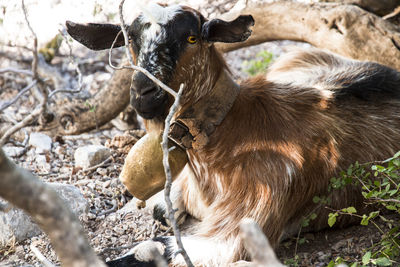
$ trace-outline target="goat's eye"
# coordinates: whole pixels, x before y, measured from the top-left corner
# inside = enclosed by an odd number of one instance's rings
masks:
[[[196,36],[189,36],[187,39],[187,41],[191,44],[193,44],[197,42],[197,40]]]

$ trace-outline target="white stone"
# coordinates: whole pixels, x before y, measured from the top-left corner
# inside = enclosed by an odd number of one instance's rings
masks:
[[[16,208],[13,208],[7,212],[0,212],[0,248],[3,248],[8,245],[12,244],[13,240],[19,242],[31,237],[39,235],[41,231],[37,225],[33,222],[31,218],[22,211]],[[88,203],[81,193],[79,189],[71,185],[68,185],[56,183],[47,184],[54,189],[77,216],[82,215],[87,213],[88,209]]]
[[[3,150],[7,156],[12,157],[17,157],[25,148],[22,147],[6,146],[2,148],[4,149]]]
[[[111,154],[110,150],[107,148],[103,146],[97,145],[90,145],[86,146],[80,147],[74,152],[75,165],[77,167],[88,168],[100,163],[108,158]]]
[[[51,170],[51,166],[50,163],[48,163],[45,155],[42,155],[39,154],[35,155],[35,161],[37,165],[37,167],[43,171],[44,172],[49,172]]]
[[[36,152],[39,153],[43,153],[51,150],[52,144],[52,140],[48,135],[41,133],[32,132],[30,135],[29,144],[30,145],[36,148]]]

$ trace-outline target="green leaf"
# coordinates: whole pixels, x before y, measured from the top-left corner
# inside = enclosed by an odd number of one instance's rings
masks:
[[[360,224],[362,225],[366,225],[364,226],[368,225],[369,221],[369,217],[368,219],[367,215],[364,214]]]
[[[316,213],[312,213],[310,216],[310,219],[313,220],[317,218],[317,214]]]
[[[305,227],[309,226],[309,219],[305,219],[301,222],[301,226],[303,227]]]
[[[312,200],[313,200],[313,202],[317,204],[318,202],[319,204],[320,198],[319,196],[314,196]]]
[[[390,184],[388,184],[385,189],[385,191],[389,191],[390,189]]]
[[[334,267],[335,266],[335,262],[332,260],[328,263],[327,267]]]
[[[347,175],[350,176],[351,176],[353,171],[351,166],[347,171]]]
[[[357,210],[353,207],[348,207],[347,210],[348,213],[353,214],[357,212]]]
[[[338,216],[338,213],[330,213],[328,219],[328,224],[331,228],[335,223],[336,221],[336,217]]]
[[[398,208],[392,205],[388,205],[385,207],[389,210],[391,210],[396,211],[397,209]]]
[[[398,190],[397,189],[394,189],[389,191],[388,190],[389,196],[392,196],[398,192]]]
[[[379,215],[379,211],[372,211],[374,212],[370,212],[368,219],[370,219],[374,218]]]
[[[367,252],[366,252],[362,258],[362,263],[365,265],[369,263],[371,256],[371,252],[369,251]]]
[[[390,260],[388,258],[384,257],[381,257],[379,258],[375,260],[374,259],[374,263],[378,266],[391,266],[392,264]]]

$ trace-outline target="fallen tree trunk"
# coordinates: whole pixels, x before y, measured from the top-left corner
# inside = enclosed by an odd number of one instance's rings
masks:
[[[130,97],[130,87],[132,72],[130,69],[123,69],[121,70],[116,70],[107,85],[96,94],[93,99],[87,100],[85,101],[79,100],[68,103],[65,107],[56,106],[51,108],[52,113],[55,115],[53,120],[49,123],[43,126],[40,130],[50,135],[73,135],[83,133],[99,127],[107,123],[114,118],[128,106]]]
[[[350,5],[355,5],[375,14],[382,16],[386,15],[393,11],[396,7],[400,6],[400,0],[323,0],[320,2],[332,2]]]
[[[246,42],[226,44],[220,43],[215,44],[221,51],[226,52],[253,45],[276,40],[289,40],[305,42],[309,43],[316,47],[326,49],[344,56],[360,60],[374,61],[396,69],[400,71],[400,27],[385,20],[354,5],[346,5],[335,3],[320,3],[308,4],[285,1],[280,1],[269,3],[260,3],[248,5],[241,13],[246,14],[252,14],[256,22],[252,35]],[[79,104],[72,104],[60,110],[55,111],[56,117],[52,124],[47,127],[52,135],[78,134],[105,124],[119,114],[129,104],[129,93],[131,70],[126,70],[116,71],[107,87],[103,88],[90,103],[96,108],[96,120],[89,107],[85,107],[83,103]]]
[[[394,25],[387,21],[356,6],[324,3],[307,4],[283,1],[279,2],[250,5],[243,10],[242,14],[252,14],[256,22],[252,35],[245,43],[223,44],[218,45],[224,51],[231,51],[240,48],[275,40],[292,40],[310,43],[316,47],[326,49],[344,56],[360,60],[374,61],[396,69],[400,71],[400,27]]]
[[[79,221],[76,217],[59,197],[57,193],[27,171],[20,168],[8,159],[0,147],[0,196],[14,205],[28,213],[48,235],[56,252],[64,266],[79,267],[94,266],[106,266],[96,255],[86,239],[83,229]]]

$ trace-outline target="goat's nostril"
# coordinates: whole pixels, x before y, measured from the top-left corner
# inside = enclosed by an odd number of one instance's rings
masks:
[[[158,89],[158,86],[151,86],[149,87],[142,88],[139,90],[140,94],[141,95],[145,95],[150,93]]]

